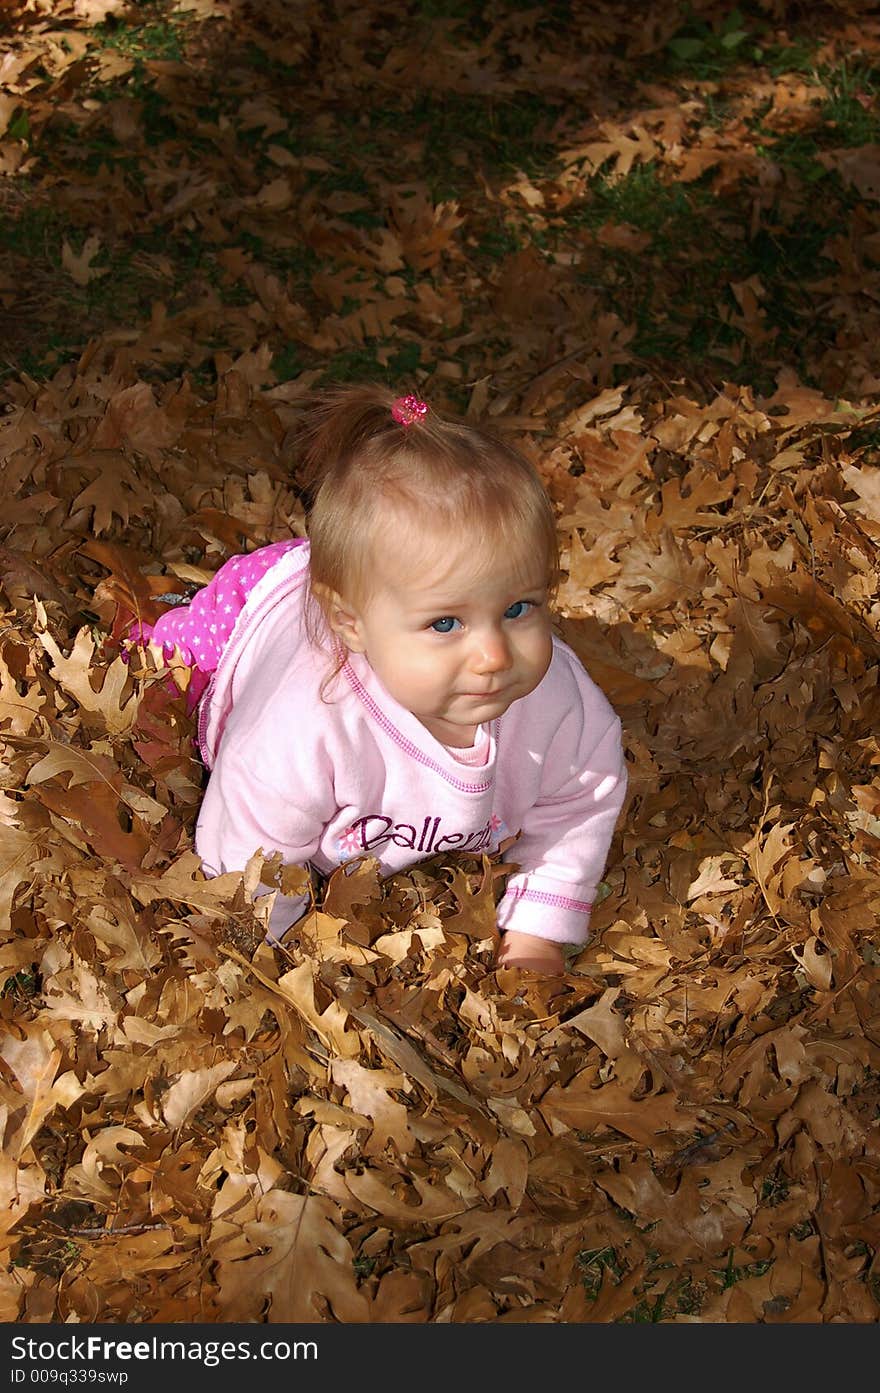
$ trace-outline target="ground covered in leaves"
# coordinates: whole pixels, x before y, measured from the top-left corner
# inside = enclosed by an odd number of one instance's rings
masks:
[[[876,1322],[879,1313],[880,887],[878,318],[880,26],[867,5],[645,5],[415,4],[120,4],[116,0],[0,1],[8,32],[0,61],[0,301],[4,317],[0,630],[0,1128],[0,1318],[7,1321],[170,1322]],[[536,460],[557,507],[565,561],[558,625],[622,715],[632,780],[589,945],[555,983],[492,967],[497,863],[438,859],[381,884],[370,861],[324,885],[296,943],[270,950],[247,894],[261,870],[206,881],[191,848],[203,778],[182,701],[147,657],[125,662],[124,627],[208,579],[227,556],[304,530],[290,432],[314,382],[380,376],[507,432]]]

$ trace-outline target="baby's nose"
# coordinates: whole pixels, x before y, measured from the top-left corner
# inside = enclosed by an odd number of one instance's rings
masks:
[[[499,631],[487,631],[478,635],[473,658],[473,666],[476,673],[483,673],[506,670],[511,666],[512,658],[510,647],[503,633]]]

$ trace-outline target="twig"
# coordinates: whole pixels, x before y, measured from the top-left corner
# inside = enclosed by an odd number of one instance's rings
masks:
[[[170,1225],[162,1221],[151,1223],[134,1223],[121,1226],[117,1228],[95,1227],[75,1227],[63,1231],[72,1236],[92,1238],[101,1238],[162,1229],[170,1230]]]
[[[728,1121],[718,1130],[698,1139],[690,1144],[672,1154],[664,1164],[662,1169],[666,1170],[676,1167],[682,1167],[708,1158],[706,1154],[711,1146],[724,1138],[725,1134],[735,1131],[735,1125],[732,1121]]]

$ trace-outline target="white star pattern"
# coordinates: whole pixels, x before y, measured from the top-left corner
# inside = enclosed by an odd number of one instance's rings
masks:
[[[220,569],[214,579],[194,595],[191,600],[162,616],[156,640],[161,646],[166,660],[170,660],[176,653],[178,660],[195,669],[198,675],[195,696],[197,702],[210,673],[215,670],[240,613],[254,588],[285,553],[303,542],[295,540],[271,544],[252,553],[231,557]],[[145,626],[141,642],[153,637],[153,626],[148,634]]]

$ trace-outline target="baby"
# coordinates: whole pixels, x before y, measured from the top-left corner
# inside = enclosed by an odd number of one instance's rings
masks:
[[[308,540],[290,539],[229,560],[187,606],[166,612],[154,627],[153,640],[194,668],[190,692],[198,697],[198,744],[210,774],[196,829],[196,846],[208,875],[243,869],[255,850],[326,874],[353,858],[376,857],[383,877],[441,852],[480,854],[519,834],[503,854],[518,865],[497,908],[499,963],[556,975],[564,969],[563,945],[585,943],[593,899],[626,790],[620,721],[574,655],[552,632],[550,606],[559,571],[553,507],[534,469],[520,453],[476,426],[444,419],[413,396],[397,397],[377,386],[351,386],[320,393],[305,419],[296,474],[305,484]],[[280,938],[307,909],[307,898],[276,895],[269,933]]]

